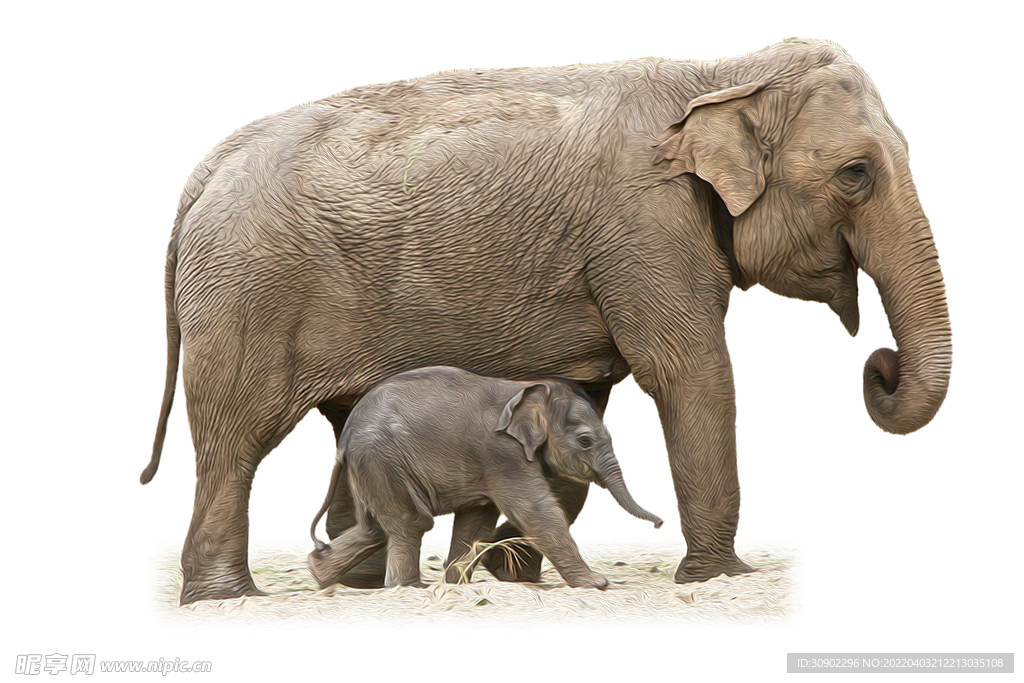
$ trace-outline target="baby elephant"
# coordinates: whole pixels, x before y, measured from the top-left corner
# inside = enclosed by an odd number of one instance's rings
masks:
[[[317,547],[309,556],[310,569],[320,587],[331,585],[386,544],[386,586],[423,585],[419,578],[421,536],[433,526],[433,516],[455,512],[454,529],[446,581],[458,581],[459,573],[451,564],[465,558],[474,541],[490,537],[500,513],[505,515],[548,558],[569,586],[606,588],[607,578],[589,569],[570,535],[567,520],[547,480],[554,475],[585,483],[592,481],[609,490],[623,509],[660,527],[663,520],[639,507],[627,490],[606,428],[583,390],[564,380],[517,382],[485,377],[451,367],[432,367],[399,374],[373,387],[353,409],[340,436],[331,492],[339,476],[349,476],[358,523],[326,546],[312,534]],[[330,502],[330,494],[313,524],[313,529]]]

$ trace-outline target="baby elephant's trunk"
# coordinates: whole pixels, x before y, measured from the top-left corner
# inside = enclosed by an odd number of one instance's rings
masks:
[[[664,522],[661,518],[649,512],[637,504],[626,487],[619,464],[612,453],[608,452],[595,459],[596,483],[608,489],[621,507],[635,517],[652,522],[656,528],[660,528]]]

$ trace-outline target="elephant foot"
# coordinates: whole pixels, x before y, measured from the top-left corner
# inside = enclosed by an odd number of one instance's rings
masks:
[[[319,548],[310,553],[307,559],[308,568],[319,588],[323,589],[333,585],[336,581],[335,572],[327,566],[327,556],[331,550],[329,546],[324,548]]]
[[[567,581],[568,585],[573,588],[591,588],[601,590],[605,590],[609,584],[608,578],[598,573],[594,572],[589,577],[579,580]]]
[[[543,555],[533,547],[520,545],[516,547],[518,560],[509,557],[500,549],[494,549],[486,553],[481,559],[481,564],[499,581],[541,583],[541,566],[543,559]]]
[[[213,579],[184,579],[182,589],[178,603],[183,606],[202,600],[220,600],[244,597],[255,597],[268,595],[257,587],[247,569],[242,577],[233,572],[230,577],[226,576]]]
[[[365,574],[358,571],[345,575],[336,582],[349,588],[362,589],[377,589],[385,587],[385,580],[383,575],[373,574]]]
[[[333,552],[330,547],[326,548],[314,550],[308,557],[308,565],[310,572],[318,586],[322,589],[338,583],[350,588],[363,589],[375,589],[385,587],[386,570],[385,565],[386,560],[383,552],[373,556],[352,570],[339,575],[334,561],[328,559],[329,555]]]
[[[728,558],[717,558],[695,557],[688,554],[681,562],[675,574],[674,581],[680,583],[701,582],[723,574],[730,576],[756,571],[733,554]]]
[[[380,551],[365,561],[356,568],[343,575],[337,582],[349,588],[366,589],[376,589],[385,587],[386,571],[386,555],[385,551]]]
[[[360,589],[381,588],[385,587],[386,565],[386,556],[384,548],[387,538],[381,530],[374,528],[352,528],[328,545],[320,547],[311,552],[308,557],[308,565],[310,572],[320,588],[325,588],[339,582],[347,587]]]
[[[471,573],[463,574],[464,573],[452,565],[445,572],[443,582],[449,584],[466,584],[471,583],[472,579]]]

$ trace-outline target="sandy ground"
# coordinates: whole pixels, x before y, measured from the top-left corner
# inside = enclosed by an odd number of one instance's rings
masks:
[[[215,620],[269,621],[294,620],[326,620],[352,622],[407,622],[414,621],[475,623],[481,620],[513,624],[529,620],[698,621],[778,622],[793,612],[793,555],[788,551],[768,549],[740,554],[756,572],[736,577],[721,576],[699,584],[676,585],[671,579],[680,557],[678,547],[637,548],[581,548],[593,568],[607,576],[612,584],[604,591],[568,588],[554,569],[545,561],[541,584],[514,584],[495,581],[482,567],[475,572],[472,584],[450,585],[440,581],[443,560],[438,553],[424,552],[422,578],[430,587],[358,590],[339,585],[319,591],[306,567],[305,551],[253,556],[250,564],[256,581],[268,596],[198,603],[180,608],[177,603],[181,577],[176,556],[168,557],[159,570],[159,608],[170,618],[194,623]]]

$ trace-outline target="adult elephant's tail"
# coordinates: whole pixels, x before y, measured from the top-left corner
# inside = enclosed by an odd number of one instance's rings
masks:
[[[175,275],[177,263],[177,234],[174,234],[169,247],[166,261],[165,282],[167,357],[165,385],[159,420],[153,445],[151,460],[140,476],[141,484],[146,484],[153,478],[159,466],[169,416],[173,402],[176,384],[181,342],[181,335],[175,308]]]
[[[198,165],[189,178],[180,199],[166,258],[165,273],[165,291],[167,355],[165,386],[162,404],[150,462],[140,476],[141,483],[146,484],[152,479],[158,469],[166,433],[167,424],[173,401],[177,377],[181,339],[179,323],[176,313],[175,296],[179,238],[185,218],[204,190],[205,183],[212,173],[211,167],[204,161]]]

